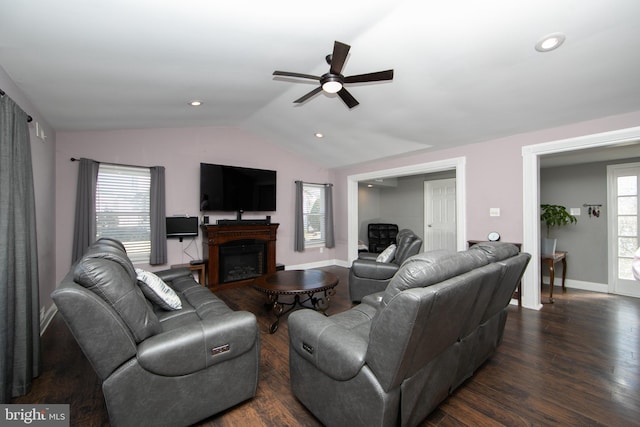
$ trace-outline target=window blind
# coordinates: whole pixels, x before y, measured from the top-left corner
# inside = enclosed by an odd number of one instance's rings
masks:
[[[125,245],[128,255],[132,262],[148,262],[151,248],[150,241],[150,172],[149,168],[117,165],[100,163],[96,191],[96,224],[97,238],[104,237],[109,237],[119,240]]]
[[[325,244],[325,206],[324,197],[325,185],[303,183],[303,221],[304,225],[305,247]]]

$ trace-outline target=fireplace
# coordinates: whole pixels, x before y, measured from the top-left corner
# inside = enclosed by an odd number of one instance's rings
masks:
[[[249,221],[237,221],[237,223],[229,224],[202,224],[201,228],[203,232],[203,252],[207,269],[207,286],[217,289],[240,286],[251,284],[258,275],[274,273],[276,269],[276,238],[278,225],[267,221],[263,223],[256,223]],[[232,265],[237,261],[220,261],[227,255],[222,255],[222,251],[227,251],[231,258],[240,258],[240,264]],[[258,248],[252,248],[253,244],[261,246],[262,255],[257,255]],[[236,277],[241,277],[245,275],[249,278],[235,280]],[[255,273],[252,269],[258,270]]]
[[[257,240],[236,240],[220,245],[219,252],[219,273],[220,283],[225,283],[238,281],[258,277],[266,272],[265,242]]]

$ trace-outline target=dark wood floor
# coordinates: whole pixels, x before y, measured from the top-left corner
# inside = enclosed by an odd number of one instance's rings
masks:
[[[545,305],[540,312],[510,307],[503,342],[494,356],[469,380],[442,404],[423,422],[422,426],[557,426],[617,426],[640,425],[640,299],[571,290],[554,292],[555,304]],[[250,287],[222,291],[217,294],[233,308],[249,310],[257,315],[262,339],[259,387],[255,398],[201,422],[199,426],[316,426],[321,424],[292,396],[288,381],[288,331],[286,321],[281,322],[280,329],[273,335],[268,334],[268,328],[273,318],[265,311],[263,295]],[[71,424],[83,427],[109,425],[98,379],[58,314],[43,337],[43,371],[29,394],[12,402],[17,403],[67,403],[71,405]],[[328,314],[344,311],[350,307],[347,290],[347,269],[338,267],[325,268],[339,275],[340,283]]]

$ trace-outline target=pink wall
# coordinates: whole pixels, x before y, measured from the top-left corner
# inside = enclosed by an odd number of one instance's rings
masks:
[[[466,157],[467,233],[465,240],[486,239],[488,232],[496,230],[501,234],[501,240],[512,242],[523,242],[523,172],[522,147],[575,137],[637,126],[640,122],[640,112],[628,114],[603,118],[581,123],[512,136],[495,140],[437,151],[426,150],[408,155],[334,170],[336,231],[336,257],[343,260],[348,259],[347,237],[347,191],[346,186],[348,176],[460,157]],[[489,217],[489,210],[493,207],[501,208],[501,217]]]
[[[202,215],[199,211],[199,162],[226,164],[278,170],[277,211],[272,214],[272,221],[279,223],[277,249],[277,262],[290,266],[333,259],[334,251],[314,249],[299,253],[293,251],[294,180],[302,180],[312,182],[331,182],[329,171],[256,136],[238,129],[214,127],[202,128],[187,128],[75,132],[62,132],[57,135],[56,170],[56,226],[57,230],[56,249],[56,276],[59,281],[70,267],[71,255],[75,197],[78,163],[69,161],[71,157],[87,157],[97,161],[146,166],[160,165],[165,167],[166,179],[166,215]],[[183,246],[177,239],[168,241],[168,265],[187,262],[191,259],[183,255]],[[203,256],[199,238],[197,248],[189,247],[189,254]],[[230,214],[211,216],[211,221],[221,218],[233,219],[236,215]],[[247,213],[242,218],[264,218],[264,214],[258,216]]]
[[[151,166],[162,165],[166,166],[167,188],[167,215],[184,214],[198,215],[198,168],[200,162],[221,163],[263,168],[272,168],[278,170],[278,210],[271,219],[279,224],[277,260],[289,266],[336,261],[346,262],[348,258],[347,223],[347,176],[460,157],[466,157],[467,219],[467,239],[484,239],[489,231],[496,230],[501,233],[503,241],[521,242],[523,237],[523,195],[522,146],[636,126],[640,123],[640,112],[539,131],[438,151],[425,151],[405,156],[332,170],[328,170],[249,133],[240,130],[227,128],[198,128],[59,133],[57,137],[56,170],[56,273],[59,280],[69,267],[77,168],[77,164],[69,161],[69,157],[88,157],[100,161]],[[299,253],[293,252],[293,182],[299,179],[312,182],[334,182],[334,204],[336,249],[321,252],[317,249]],[[177,241],[169,241],[169,264],[182,262],[182,249]],[[501,217],[489,217],[489,210],[493,206],[501,209]]]

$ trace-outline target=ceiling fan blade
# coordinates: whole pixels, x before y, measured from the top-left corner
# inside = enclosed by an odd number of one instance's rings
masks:
[[[280,71],[274,71],[273,74],[275,76],[283,76],[290,77],[303,78],[316,80],[320,81],[321,77],[313,75],[292,72]]]
[[[360,104],[359,103],[344,87],[338,92],[337,93],[340,97],[350,109]]]
[[[371,82],[376,81],[391,80],[393,79],[394,71],[392,70],[385,70],[387,71],[382,71],[364,74],[349,76],[344,78],[344,83],[348,83]]]
[[[330,72],[332,74],[340,74],[346,60],[348,53],[350,49],[350,46],[340,42],[335,41],[334,48],[331,59]]]
[[[315,95],[321,91],[322,91],[322,87],[320,86],[318,86],[318,87],[311,91],[305,95],[294,101],[294,103],[301,103],[305,101]]]

